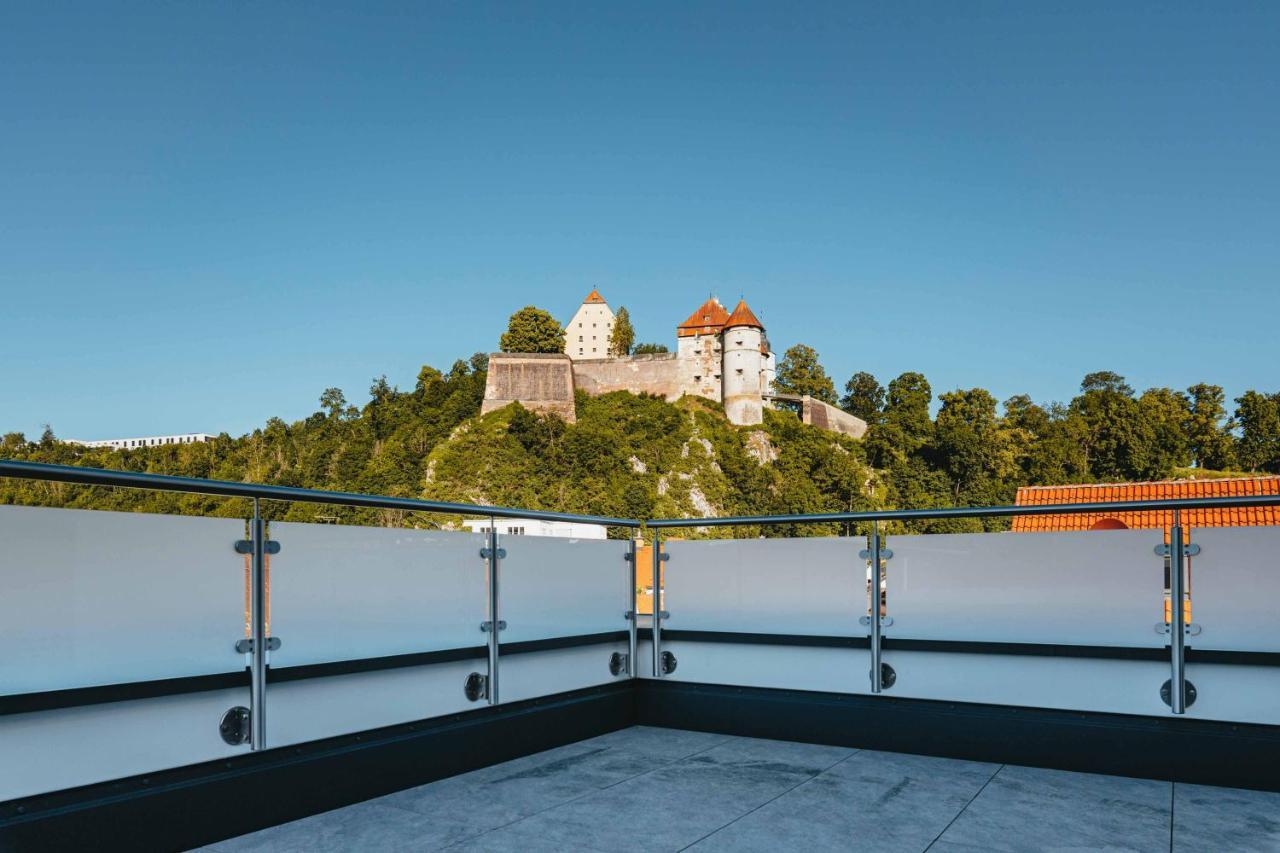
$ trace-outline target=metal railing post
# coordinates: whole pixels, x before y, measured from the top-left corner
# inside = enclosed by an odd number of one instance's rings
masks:
[[[488,596],[487,611],[489,624],[488,641],[488,658],[487,697],[489,706],[499,704],[499,660],[501,624],[499,610],[499,572],[500,558],[498,548],[498,537],[495,518],[491,517],[488,535],[487,586]]]
[[[629,587],[627,596],[629,625],[628,632],[628,673],[631,678],[638,678],[638,662],[637,657],[638,643],[637,623],[638,619],[637,582],[637,551],[636,536],[630,536],[628,566]]]
[[[652,553],[653,611],[652,626],[653,678],[663,678],[661,642],[662,598],[661,567],[662,563],[661,544],[661,536],[655,529],[652,536]]]
[[[881,544],[878,521],[873,521],[870,536],[870,575],[871,579],[869,616],[871,664],[870,683],[871,693],[876,694],[882,693],[882,625],[881,602]]]
[[[266,550],[265,523],[261,513],[259,499],[254,498],[251,526],[251,546],[252,550],[250,580],[251,639],[252,643],[250,674],[250,742],[252,751],[266,749],[266,679],[267,661],[266,588],[265,556]]]
[[[1185,554],[1180,513],[1175,509],[1169,544],[1170,598],[1170,640],[1171,662],[1170,707],[1173,714],[1184,714],[1186,705],[1185,654],[1185,614],[1184,610]]]

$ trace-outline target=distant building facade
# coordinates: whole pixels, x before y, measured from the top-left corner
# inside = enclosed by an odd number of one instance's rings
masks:
[[[473,532],[488,533],[490,526],[495,527],[499,535],[514,535],[537,536],[578,539],[607,539],[606,529],[598,525],[548,520],[497,519],[492,522],[487,519],[463,521],[464,526]]]
[[[672,401],[688,394],[723,403],[728,421],[738,425],[761,424],[764,408],[780,399],[774,392],[776,361],[762,323],[742,299],[731,313],[714,297],[708,299],[676,327],[676,352],[608,357],[608,336],[612,331],[614,314],[598,291],[592,290],[567,325],[565,356],[495,352],[490,358],[483,412],[489,412],[517,401],[533,410],[556,413],[573,422],[573,391],[580,390],[596,395],[617,391],[658,395]],[[821,401],[797,397],[787,399],[798,408],[805,422],[857,437],[865,433],[866,422]]]
[[[609,356],[610,339],[615,321],[615,315],[599,292],[593,288],[565,328],[565,354],[575,360],[601,359]]]
[[[108,447],[115,450],[129,450],[138,448],[180,444],[201,443],[214,439],[213,435],[201,433],[189,434],[96,440],[80,440],[68,439],[65,443],[94,448]]]

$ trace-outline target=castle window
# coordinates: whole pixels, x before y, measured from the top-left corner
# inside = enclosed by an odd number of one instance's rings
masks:
[[[701,375],[697,375],[693,378],[695,378],[695,381],[701,381],[702,377]]]
[[[579,342],[583,342],[583,336],[580,335],[579,338]]]
[[[738,368],[737,370],[736,368],[736,373],[739,375],[743,375],[743,370],[742,368]]]
[[[580,347],[579,350],[579,352],[580,356],[584,352],[583,348]]]

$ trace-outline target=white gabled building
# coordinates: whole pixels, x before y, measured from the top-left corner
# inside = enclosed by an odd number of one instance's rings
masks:
[[[602,359],[609,357],[609,345],[615,318],[614,313],[597,290],[593,288],[565,328],[565,354],[574,360]]]

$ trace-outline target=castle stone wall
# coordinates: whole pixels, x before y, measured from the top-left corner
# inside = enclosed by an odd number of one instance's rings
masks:
[[[802,399],[802,409],[801,416],[803,422],[827,430],[842,433],[859,439],[867,432],[867,425],[865,421],[836,407],[806,395]]]
[[[573,363],[568,356],[561,354],[532,354],[494,353],[490,355],[482,414],[501,408],[513,402],[520,402],[525,408],[542,413],[555,413],[571,423],[575,422]]]
[[[722,349],[719,334],[678,337],[677,343],[680,389],[682,393],[707,398],[718,402],[722,401]]]
[[[616,391],[628,391],[635,394],[648,394],[661,396],[670,401],[678,399],[682,393],[679,362],[675,353],[661,353],[586,361],[574,361],[573,366],[573,378],[578,388],[593,396]]]

